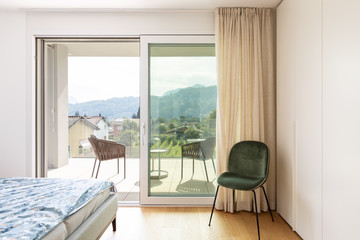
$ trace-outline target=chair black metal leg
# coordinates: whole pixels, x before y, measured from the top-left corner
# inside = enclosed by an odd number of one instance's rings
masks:
[[[119,158],[117,158],[117,174],[119,174]]]
[[[97,179],[99,170],[101,162],[101,161],[99,161],[97,172],[95,179],[96,177]]]
[[[233,204],[234,212],[236,208],[235,207],[235,189],[233,189]]]
[[[254,190],[252,190],[252,191],[254,195],[255,205],[256,215],[257,225],[258,235],[258,239],[260,240],[260,232],[259,227],[258,214],[257,207],[256,194]]]
[[[91,177],[93,177],[94,172],[96,164],[96,162],[97,158],[95,158],[93,169]]]
[[[181,159],[181,179],[183,179],[183,156]]]
[[[194,156],[193,158],[192,171],[192,177],[194,174]]]
[[[214,161],[214,159],[212,157],[212,162],[214,170],[215,175],[216,173],[216,169]]]
[[[210,226],[213,214],[214,209],[217,196],[220,185],[218,185],[217,188],[215,195],[215,196],[214,200],[211,214],[208,226]]]
[[[265,190],[263,186],[260,187],[263,189],[263,190],[266,200],[268,207],[272,220],[273,223],[274,221],[274,220],[271,210],[267,196]]]
[[[206,164],[204,159],[203,163],[204,163],[205,170],[207,181],[208,182],[209,182],[208,173],[207,174],[207,169]]]
[[[126,158],[124,155],[124,180],[126,177]]]

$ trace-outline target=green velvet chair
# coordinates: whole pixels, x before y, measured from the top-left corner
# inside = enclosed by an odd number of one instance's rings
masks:
[[[264,143],[255,141],[243,141],[235,144],[232,148],[229,155],[228,167],[228,171],[221,174],[217,180],[218,184],[209,222],[209,226],[210,226],[213,213],[218,192],[220,186],[231,189],[233,189],[233,194],[237,190],[241,190],[252,191],[254,196],[256,215],[258,235],[259,240],[260,240],[260,234],[258,217],[257,204],[255,190],[260,187],[262,188],[264,193],[272,220],[274,221],[265,190],[263,186],[267,179],[269,170],[269,160],[268,147]]]

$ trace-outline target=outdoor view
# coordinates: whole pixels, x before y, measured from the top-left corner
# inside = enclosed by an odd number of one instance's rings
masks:
[[[51,143],[46,145],[48,177],[73,178],[92,178],[107,179],[115,182],[118,192],[119,201],[139,201],[139,120],[140,116],[139,101],[139,77],[140,73],[139,52],[139,41],[132,42],[100,43],[63,43],[47,45],[45,58],[46,62],[46,89],[48,93],[46,111],[46,143]],[[117,158],[99,162],[95,160],[95,148],[89,140],[92,135],[99,141],[108,141],[125,145],[126,161],[121,157],[117,166]],[[101,148],[97,149],[97,153],[105,151]],[[106,151],[113,151],[110,147]]]
[[[84,178],[96,177],[113,181],[118,189],[119,201],[139,201],[139,176],[140,136],[139,129],[141,113],[139,91],[139,56],[83,56],[72,53],[73,45],[65,48],[56,45],[54,54],[48,57],[59,57],[62,48],[66,50],[66,59],[63,60],[68,72],[66,81],[66,100],[60,100],[64,97],[60,93],[54,101],[55,105],[64,105],[67,112],[66,133],[60,129],[65,129],[64,118],[55,117],[55,121],[48,118],[48,135],[63,139],[63,144],[58,143],[64,154],[59,153],[52,158],[53,146],[49,145],[48,177]],[[190,45],[154,45],[150,47],[149,92],[149,191],[150,195],[183,196],[213,195],[215,190],[214,182],[216,169],[214,164],[215,158],[216,111],[217,95],[214,44]],[[126,146],[126,165],[121,157],[118,167],[116,159],[94,164],[95,158],[94,147],[89,140],[92,134],[98,139],[112,141]],[[49,83],[49,91],[54,92],[60,85]],[[61,61],[57,59],[57,66],[49,66],[59,72],[61,67]],[[48,115],[53,116],[51,106]],[[53,123],[57,127],[51,127]],[[54,134],[54,130],[59,132]]]
[[[217,98],[215,49],[213,44],[150,44],[150,71],[150,97],[149,101],[150,117],[149,152],[150,180],[149,192],[153,196],[200,196],[213,195],[215,190],[214,182],[216,169],[214,163],[215,157],[216,111]]]
[[[69,126],[69,153],[70,157],[93,157],[95,156],[91,146],[87,139],[91,135],[85,133],[89,132],[100,139],[113,140],[126,146],[126,157],[131,158],[139,158],[139,120],[140,116],[139,101],[139,58],[132,57],[69,57],[69,100],[68,104]],[[73,136],[72,129],[81,118],[84,126],[88,131],[84,131],[84,136]]]

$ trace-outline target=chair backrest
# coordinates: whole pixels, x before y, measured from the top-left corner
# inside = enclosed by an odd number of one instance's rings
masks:
[[[244,176],[256,178],[264,178],[264,182],[268,176],[269,166],[269,159],[268,148],[265,143],[254,141],[243,141],[235,144],[232,148],[229,155],[228,167],[228,171]]]
[[[125,157],[126,155],[126,149],[125,145],[117,143],[118,142],[108,140],[98,139],[96,136],[92,135],[88,139],[93,148],[93,150],[95,154],[97,159],[101,161],[104,160],[108,160],[116,158]]]
[[[97,159],[99,159],[99,153],[98,155],[99,149],[99,147],[97,141],[97,137],[95,135],[91,135],[88,139],[88,140],[90,143],[93,149],[93,151],[95,154]]]
[[[200,143],[203,155],[204,155],[204,160],[213,158],[214,151],[216,142],[216,138],[214,137],[209,137],[211,138],[207,138],[205,141],[201,142]]]

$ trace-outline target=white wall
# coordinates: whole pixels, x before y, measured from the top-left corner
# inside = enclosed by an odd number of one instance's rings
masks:
[[[140,13],[133,12],[125,13],[70,13],[59,13],[54,12],[50,13],[28,13],[27,18],[28,35],[49,35],[64,36],[68,35],[77,36],[121,36],[132,35],[137,36],[141,34],[214,34],[214,13],[207,12],[201,13],[168,12]]]
[[[109,130],[107,123],[102,119],[97,123],[97,128],[98,126],[99,130],[94,130],[94,134],[97,138],[102,139],[108,139],[109,132],[108,128]]]
[[[359,223],[357,215],[360,211],[358,185],[360,181],[360,175],[358,171],[360,167],[359,155],[360,111],[360,60],[360,29],[358,25],[360,18],[358,11],[360,4],[357,0],[336,1],[332,0],[284,0],[278,10],[278,131],[278,152],[284,151],[293,152],[294,158],[290,159],[291,153],[286,154],[287,159],[278,159],[279,164],[285,162],[282,169],[278,168],[278,179],[284,179],[290,181],[289,172],[293,172],[295,180],[290,186],[278,181],[278,208],[285,212],[284,216],[294,220],[289,222],[303,239],[357,239]],[[295,109],[296,132],[282,122],[289,123],[294,114],[285,110]],[[294,190],[294,199],[289,199],[285,192]],[[294,149],[289,149],[288,141],[292,141],[296,144]]]
[[[0,90],[0,124],[1,128],[0,143],[0,177],[22,176],[26,176],[26,121],[26,100],[27,98],[26,83],[26,17],[25,13],[9,12],[0,12],[0,79],[1,83]]]
[[[278,141],[277,145],[278,151],[278,206],[279,212],[299,234],[303,239],[321,239],[322,235],[322,114],[322,37],[321,0],[303,0],[299,1],[285,0],[278,9],[277,21],[278,23],[277,62],[278,85],[277,98]]]
[[[295,199],[293,195],[295,178],[293,171],[295,167],[295,143],[294,139],[295,129],[295,80],[296,65],[292,63],[295,58],[295,51],[292,44],[297,40],[295,34],[286,34],[292,31],[295,21],[291,16],[294,11],[293,6],[285,0],[277,11],[277,97],[277,157],[277,211],[291,226],[295,226],[293,201]],[[288,21],[283,21],[284,18]]]
[[[305,239],[312,239],[317,240],[322,238],[322,152],[322,68],[322,35],[321,30],[322,26],[321,19],[321,0],[302,0],[296,2],[296,14],[296,45],[294,46],[296,50],[295,58],[296,70],[295,90],[296,134],[295,138],[296,144],[296,189],[295,193],[296,219],[296,231]]]
[[[358,239],[360,223],[358,217],[360,210],[360,194],[359,190],[360,178],[360,156],[359,151],[360,145],[360,24],[360,0],[344,0],[340,1],[326,0],[323,5],[324,23],[323,33],[324,39],[324,68],[324,127],[324,162],[323,166],[324,176],[323,180],[324,194],[323,206],[324,210],[324,239],[328,240],[337,239]]]

